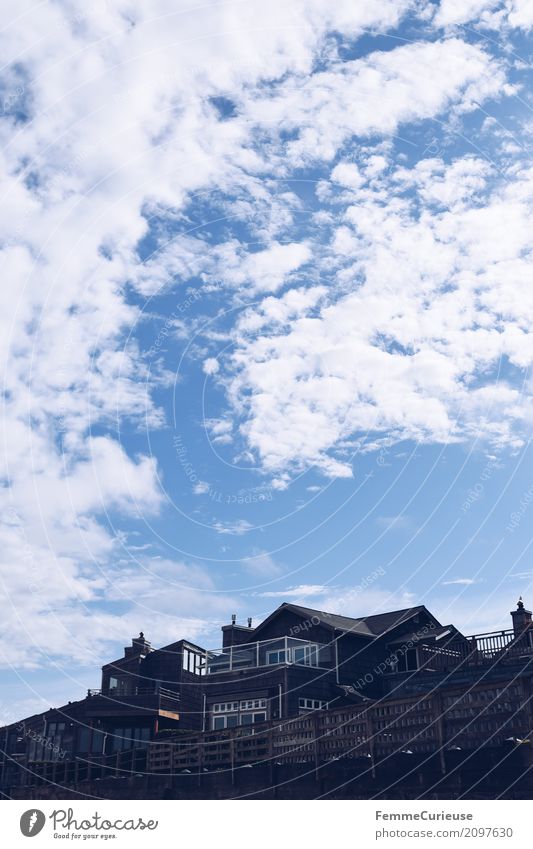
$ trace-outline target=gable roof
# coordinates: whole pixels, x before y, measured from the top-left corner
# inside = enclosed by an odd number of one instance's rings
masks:
[[[283,611],[288,610],[305,619],[312,620],[314,624],[320,624],[334,630],[352,633],[368,637],[382,636],[402,623],[411,619],[422,612],[440,628],[440,624],[424,605],[358,618],[353,618],[305,607],[290,603],[284,603],[255,628],[254,635]]]
[[[450,624],[446,626],[437,626],[433,627],[429,630],[425,629],[419,629],[411,633],[407,633],[390,640],[386,645],[393,646],[411,641],[416,642],[427,642],[431,641],[440,642],[446,644],[451,641],[462,640],[466,640],[463,634],[454,626]]]

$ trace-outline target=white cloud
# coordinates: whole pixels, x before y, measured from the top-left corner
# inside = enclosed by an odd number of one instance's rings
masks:
[[[246,520],[241,519],[233,521],[225,522],[218,521],[214,523],[213,528],[218,534],[240,536],[245,534],[254,527]]]
[[[505,30],[506,24],[512,28],[518,28],[528,31],[533,25],[533,11],[529,0],[466,0],[441,0],[434,17],[434,25],[445,27],[459,25],[473,22],[476,26],[496,30],[500,29]]]
[[[395,133],[402,122],[419,120],[438,115],[443,109],[453,106],[465,111],[474,108],[474,104],[505,89],[505,79],[502,67],[480,48],[455,38],[431,43],[415,43],[348,62],[300,80],[291,78],[269,97],[255,100],[248,107],[248,119],[270,123],[277,130],[297,130],[297,138],[286,145],[290,163],[300,166],[318,160],[330,161],[349,137]],[[345,167],[343,179],[356,180],[354,169],[349,175]]]
[[[212,375],[216,374],[219,370],[219,362],[214,358],[207,358],[203,364],[203,369],[204,373],[208,375]]]
[[[202,495],[208,493],[210,490],[210,486],[208,482],[202,481],[198,481],[193,487],[193,493],[196,495]]]
[[[442,584],[443,586],[458,585],[469,586],[480,582],[476,580],[468,578],[458,578],[453,580],[443,581]]]
[[[261,597],[270,598],[290,598],[288,599],[295,598],[302,600],[315,596],[322,596],[327,592],[327,588],[322,585],[304,584],[278,591],[268,591],[257,594]]]
[[[533,26],[533,9],[529,0],[511,0],[511,2],[506,4],[509,11],[508,19],[510,26],[528,30],[530,30]]]
[[[266,578],[278,576],[283,571],[281,566],[266,552],[259,552],[244,559],[243,564],[244,569],[250,574],[258,578]]]
[[[533,300],[526,282],[531,276],[533,244],[529,223],[533,208],[533,181],[529,171],[521,171],[500,182],[487,164],[469,155],[446,165],[440,160],[425,160],[410,170],[400,166],[346,198],[339,224],[332,226],[331,253],[318,247],[315,264],[328,263],[331,281],[327,301],[285,320],[283,329],[254,322],[246,311],[235,332],[236,349],[226,364],[230,375],[230,398],[240,398],[241,432],[260,458],[263,468],[287,486],[287,473],[315,464],[327,476],[351,476],[351,463],[342,446],[348,438],[380,434],[390,439],[445,443],[479,437],[495,445],[519,446],[528,430],[533,410],[530,395],[524,393],[520,378],[502,377],[497,365],[504,356],[516,370],[530,366],[533,356],[528,336],[533,328]]]
[[[483,12],[493,9],[500,4],[501,0],[441,0],[433,22],[438,26],[447,26],[465,23],[472,20],[477,17]]]
[[[412,522],[408,516],[396,515],[398,516],[378,516],[375,521],[377,525],[385,529],[398,530],[404,530],[412,527]]]

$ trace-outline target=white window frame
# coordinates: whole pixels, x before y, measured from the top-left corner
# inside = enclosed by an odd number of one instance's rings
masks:
[[[285,648],[272,650],[266,652],[267,664],[265,665],[276,665],[285,664],[290,662],[290,650]],[[275,655],[279,657],[278,660],[274,661],[270,659]],[[283,660],[279,659],[280,654],[284,656]]]
[[[292,656],[294,664],[301,665],[310,666],[315,668],[318,667],[318,644],[307,644],[302,646],[296,646],[292,648]],[[304,661],[296,661],[296,653],[302,651],[304,654]]]
[[[309,697],[299,697],[299,709],[307,711],[312,710],[323,710],[328,708],[328,702],[324,700],[308,698]]]

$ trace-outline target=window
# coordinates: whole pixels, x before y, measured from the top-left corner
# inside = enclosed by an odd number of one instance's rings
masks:
[[[110,732],[111,742],[111,750],[115,752],[146,746],[150,738],[150,729],[138,727],[117,727]]]
[[[266,721],[267,717],[267,701],[264,697],[244,700],[237,702],[216,703],[211,706],[211,730],[218,730],[236,727],[240,725],[244,726]]]
[[[109,693],[115,695],[125,695],[133,693],[132,679],[130,677],[124,676],[117,677],[111,676],[109,680]]]
[[[238,711],[239,707],[239,702],[231,702],[229,703],[217,703],[212,706],[213,712],[218,713],[223,713],[235,711]]]
[[[287,662],[287,654],[289,653],[284,650],[277,651],[271,651],[267,652],[267,664],[270,665],[285,663]]]
[[[240,706],[241,710],[248,710],[256,708],[266,708],[266,699],[255,699],[253,700],[245,700],[240,702]]]
[[[318,666],[318,657],[317,646],[313,645],[305,645],[307,646],[295,647],[293,650],[293,659],[295,664],[314,666]]]
[[[205,673],[205,658],[201,653],[188,648],[183,648],[182,661],[182,665],[184,670],[193,674],[202,675]]]
[[[92,738],[92,754],[101,754],[103,751],[104,739],[104,734],[101,730],[93,729]]]
[[[316,710],[327,709],[328,705],[327,701],[317,699],[305,698],[299,698],[299,706],[301,713],[310,710]]]
[[[85,753],[89,751],[89,738],[90,730],[86,727],[82,727],[79,732],[78,743],[78,751]]]

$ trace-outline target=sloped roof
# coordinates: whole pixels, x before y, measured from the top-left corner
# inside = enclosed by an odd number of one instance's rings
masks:
[[[290,610],[305,619],[312,620],[318,619],[319,623],[333,629],[369,637],[380,636],[388,632],[403,622],[412,618],[417,614],[423,612],[439,627],[443,627],[440,624],[424,605],[358,618],[347,617],[290,603],[284,603],[271,614],[254,631],[258,631],[280,613],[285,610]]]
[[[419,629],[409,633],[404,634],[389,641],[388,645],[392,646],[410,641],[411,640],[415,642],[419,641],[442,640],[446,643],[446,638],[453,639],[466,639],[455,626],[451,625],[434,627],[429,630]]]

